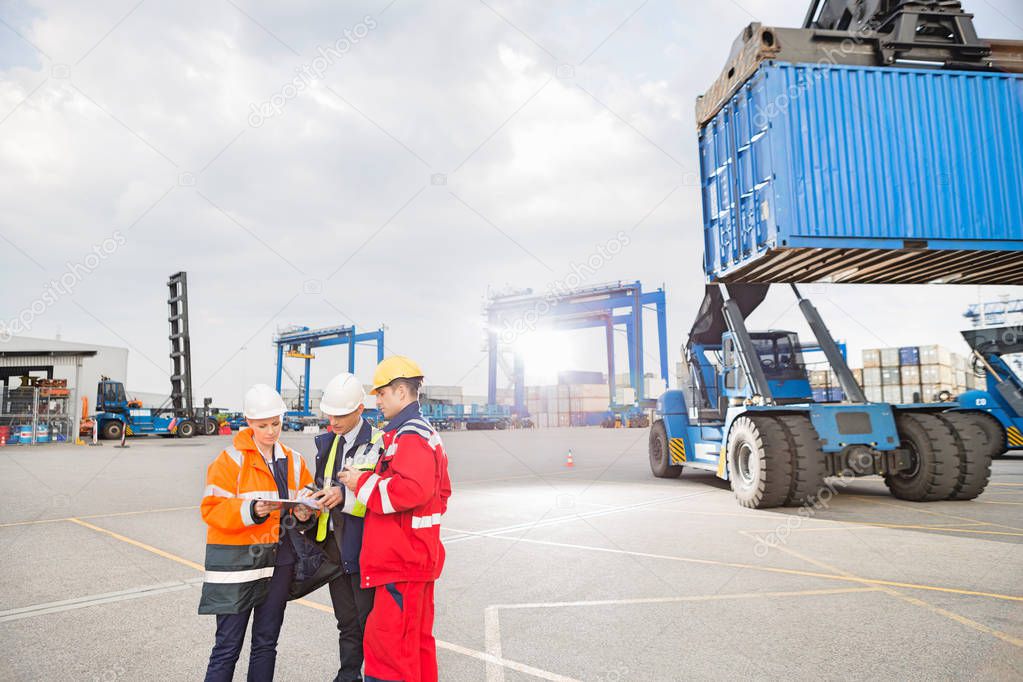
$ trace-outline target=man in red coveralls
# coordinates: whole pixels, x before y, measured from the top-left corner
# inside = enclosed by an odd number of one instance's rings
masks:
[[[440,538],[440,520],[452,490],[447,470],[447,459],[440,437],[421,413],[418,396],[424,374],[416,363],[406,357],[394,356],[384,359],[375,370],[372,393],[376,395],[378,407],[388,421],[383,429],[382,454],[374,472],[346,469],[338,478],[367,508],[360,564],[362,588],[375,588],[374,607],[364,628],[365,682],[437,682],[438,676],[435,640],[432,632],[434,616],[434,583],[442,572],[445,554]]]

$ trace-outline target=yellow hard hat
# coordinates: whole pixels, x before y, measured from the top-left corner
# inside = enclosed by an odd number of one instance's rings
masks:
[[[422,378],[424,374],[419,365],[408,357],[395,355],[386,358],[378,364],[373,377],[373,387],[370,393],[375,395],[379,389],[389,384],[397,378]]]

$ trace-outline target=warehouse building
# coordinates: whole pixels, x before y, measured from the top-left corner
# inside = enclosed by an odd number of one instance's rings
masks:
[[[0,345],[0,428],[0,432],[8,442],[17,441],[19,433],[36,434],[37,442],[74,441],[81,416],[81,398],[88,398],[91,407],[95,399],[96,387],[102,375],[123,381],[127,374],[128,348],[17,336]]]

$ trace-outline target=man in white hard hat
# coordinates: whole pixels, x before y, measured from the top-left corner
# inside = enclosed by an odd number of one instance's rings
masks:
[[[328,584],[339,633],[340,668],[335,680],[339,682],[362,682],[363,636],[366,621],[373,606],[375,590],[361,587],[359,564],[366,507],[338,483],[337,477],[345,468],[373,471],[380,456],[379,443],[382,434],[363,419],[365,392],[358,378],[347,372],[334,377],[325,387],[319,408],[328,418],[332,431],[316,437],[315,482],[325,490],[323,501],[328,511],[321,513],[315,528],[316,540],[322,543],[328,558],[343,567],[343,573]]]

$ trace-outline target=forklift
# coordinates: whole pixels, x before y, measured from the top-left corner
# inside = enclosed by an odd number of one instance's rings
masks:
[[[977,497],[988,484],[995,448],[985,435],[982,421],[989,416],[969,411],[950,411],[942,405],[898,405],[868,402],[838,346],[815,307],[792,285],[799,307],[847,397],[843,403],[815,403],[796,333],[780,330],[749,332],[744,319],[762,302],[770,285],[728,284],[727,295],[716,285],[708,285],[700,312],[686,346],[687,375],[680,389],[667,391],[658,401],[649,437],[649,463],[655,477],[677,478],[685,467],[711,471],[729,482],[739,505],[755,509],[813,504],[824,488],[824,477],[881,475],[893,496],[910,501],[968,500]]]
[[[170,405],[147,409],[137,401],[127,399],[123,383],[104,376],[98,384],[95,416],[100,438],[120,440],[123,436],[153,434],[169,437],[191,438],[195,435],[216,435],[220,426],[211,413],[212,398],[204,398],[202,408],[197,409],[193,404],[187,289],[187,276],[185,272],[179,272],[170,276],[167,284],[169,292],[168,300],[171,350],[170,355],[172,367]]]

